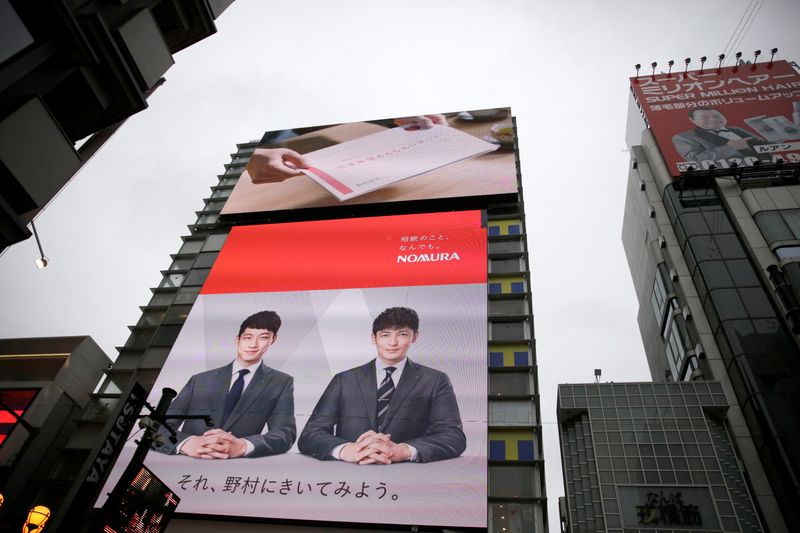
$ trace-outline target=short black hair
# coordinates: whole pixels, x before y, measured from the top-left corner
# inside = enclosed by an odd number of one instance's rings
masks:
[[[379,331],[387,329],[399,329],[405,327],[410,328],[414,333],[418,332],[419,326],[419,318],[416,312],[412,309],[404,307],[393,307],[386,309],[377,316],[373,322],[372,333],[373,335]]]
[[[264,329],[270,331],[276,336],[281,325],[281,320],[278,314],[273,311],[264,310],[256,313],[246,318],[241,325],[237,336],[241,336],[246,328],[259,329]]]
[[[703,111],[715,111],[721,114],[722,116],[722,113],[717,109],[712,107],[706,106],[699,106],[689,110],[688,115],[690,119],[693,119],[696,112]]]

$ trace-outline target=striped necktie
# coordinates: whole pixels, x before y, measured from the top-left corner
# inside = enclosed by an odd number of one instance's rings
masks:
[[[386,374],[378,388],[377,395],[377,412],[378,432],[383,432],[384,421],[390,402],[395,391],[395,387],[391,375],[396,369],[394,366],[385,368]]]

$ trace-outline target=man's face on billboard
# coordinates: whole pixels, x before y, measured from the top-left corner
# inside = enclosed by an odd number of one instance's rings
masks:
[[[690,119],[697,127],[708,130],[713,130],[725,128],[727,122],[724,116],[719,111],[713,110],[701,110],[695,112]]]
[[[411,328],[407,327],[396,329],[390,328],[377,331],[372,337],[373,341],[377,348],[379,358],[387,365],[391,365],[402,361],[406,356],[407,352],[411,345],[417,340],[418,332],[413,332]]]
[[[241,335],[236,337],[237,353],[237,360],[244,366],[249,366],[260,362],[263,356],[276,339],[276,335],[271,330],[263,329],[245,328]]]

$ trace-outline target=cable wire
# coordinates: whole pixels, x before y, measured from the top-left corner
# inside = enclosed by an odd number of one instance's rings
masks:
[[[740,34],[738,39],[735,44],[731,49],[731,51],[736,50],[739,48],[753,23],[764,4],[766,0],[760,0],[757,5],[757,7],[752,11],[750,16],[746,22]]]
[[[750,1],[745,11],[740,18],[735,28],[728,41],[723,49],[722,54],[729,55],[732,50],[729,50],[729,46],[734,42],[735,36],[740,29],[747,13],[751,10],[751,6],[759,0],[750,0]]]

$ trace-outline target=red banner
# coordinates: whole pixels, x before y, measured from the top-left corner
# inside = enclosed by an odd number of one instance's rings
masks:
[[[481,211],[460,212],[421,214],[234,227],[231,232],[202,290],[203,294],[289,291],[481,283],[486,283],[486,229],[481,225]]]
[[[674,177],[685,171],[736,166],[751,166],[757,163],[774,163],[781,160],[792,163],[800,163],[800,75],[786,60],[769,63],[700,70],[631,78],[632,90],[640,105],[670,172]]]

